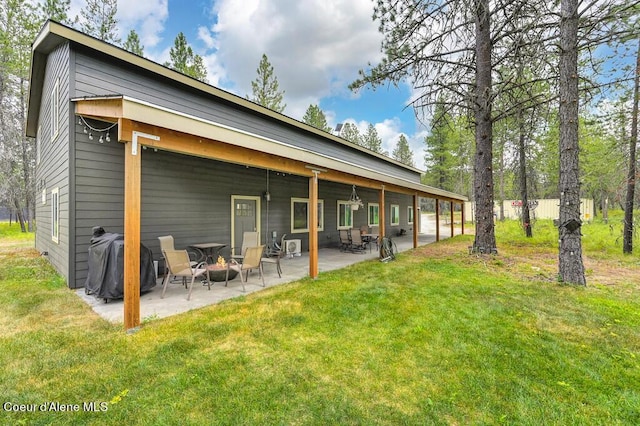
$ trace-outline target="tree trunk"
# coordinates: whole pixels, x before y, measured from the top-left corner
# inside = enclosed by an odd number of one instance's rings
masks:
[[[578,97],[578,74],[577,67],[578,51],[577,44],[578,22],[578,0],[561,0],[559,93],[560,97],[559,113],[560,127],[559,156],[560,162],[559,185],[560,198],[559,219],[559,277],[562,282],[582,285],[586,285],[585,273],[582,258],[581,235],[579,172],[578,115],[579,110]]]
[[[26,229],[25,222],[21,206],[18,199],[14,197],[14,205],[16,209],[16,221],[19,222],[21,228],[21,232],[26,232]]]
[[[504,148],[504,142],[503,140],[499,153],[500,158],[499,159],[500,166],[499,175],[499,186],[500,184],[499,193],[499,220],[503,222],[505,218],[504,209],[504,201],[506,197],[505,194],[505,171]]]
[[[476,230],[473,251],[483,253],[497,253],[495,237],[494,220],[494,190],[492,168],[492,91],[491,72],[492,68],[491,57],[492,46],[491,44],[489,0],[476,0],[476,86],[474,111],[475,115],[475,136],[476,148],[474,166],[474,178],[476,209]]]
[[[638,139],[638,118],[640,75],[640,38],[639,40],[635,75],[633,100],[632,123],[629,150],[629,166],[627,184],[627,190],[625,206],[624,226],[623,237],[623,253],[633,253],[633,217],[636,177],[636,147]]]
[[[519,126],[519,165],[520,195],[522,203],[522,216],[521,218],[526,237],[532,237],[532,229],[528,199],[528,194],[526,174],[526,136],[524,116],[522,109],[520,109],[518,114]]]

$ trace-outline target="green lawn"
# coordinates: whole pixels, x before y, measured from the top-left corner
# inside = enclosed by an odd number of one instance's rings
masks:
[[[337,424],[397,424],[640,425],[640,255],[623,256],[608,224],[590,224],[583,227],[588,288],[559,285],[556,278],[557,238],[551,224],[538,220],[532,241],[520,236],[516,223],[497,224],[499,256],[469,256],[467,249],[474,237],[464,235],[406,253],[390,263],[368,262],[232,300],[170,318],[147,320],[139,332],[131,335],[101,319],[78,299],[35,251],[17,244],[0,245],[0,361],[2,367],[0,424],[112,424],[123,425],[176,424]],[[19,240],[0,223],[0,242]],[[52,411],[56,403],[80,409],[76,412]],[[96,412],[87,411],[82,403],[93,403]],[[37,412],[17,412],[20,404]]]

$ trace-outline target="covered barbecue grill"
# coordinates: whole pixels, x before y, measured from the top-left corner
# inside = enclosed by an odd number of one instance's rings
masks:
[[[122,299],[124,295],[124,236],[120,234],[106,233],[102,227],[94,227],[90,247],[88,251],[88,274],[85,284],[85,293],[94,295],[107,301],[113,299]],[[152,253],[150,249],[141,244],[140,251],[140,293],[151,290],[156,284],[156,279]]]

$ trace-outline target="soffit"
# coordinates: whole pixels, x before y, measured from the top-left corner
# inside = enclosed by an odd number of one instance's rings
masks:
[[[466,197],[382,173],[378,171],[289,144],[218,123],[124,96],[116,95],[112,96],[83,98],[72,99],[76,104],[76,113],[105,120],[125,119],[151,126],[203,138],[202,143],[219,141],[234,147],[298,162],[313,167],[338,172],[338,176],[350,175],[373,182],[378,182],[380,187],[385,184],[404,189],[403,193],[416,192],[424,196],[430,196],[453,201],[465,201]],[[162,147],[180,153],[180,146]],[[311,170],[307,168],[310,175]]]

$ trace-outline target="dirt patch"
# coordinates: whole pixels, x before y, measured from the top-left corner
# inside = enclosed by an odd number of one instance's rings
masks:
[[[434,259],[445,259],[457,261],[467,264],[482,264],[489,269],[499,269],[511,272],[520,278],[554,282],[558,280],[558,251],[545,248],[502,245],[498,247],[499,255],[487,255],[469,254],[470,241],[456,240],[452,241],[448,240],[439,243],[422,246],[414,251],[416,256]],[[640,269],[637,264],[624,264],[617,260],[605,260],[584,256],[583,259],[587,277],[587,285],[593,284],[610,286],[615,285],[630,285],[640,291]]]

